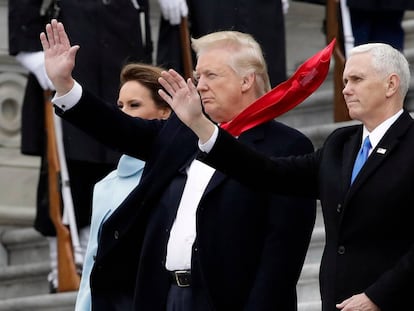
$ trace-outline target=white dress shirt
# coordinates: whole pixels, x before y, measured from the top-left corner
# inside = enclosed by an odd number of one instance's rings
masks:
[[[198,160],[194,160],[189,167],[187,171],[187,179],[177,212],[176,218],[171,229],[167,248],[166,263],[166,267],[168,271],[181,270],[187,270],[191,269],[191,260],[192,248],[196,235],[196,212],[201,198],[215,170]]]

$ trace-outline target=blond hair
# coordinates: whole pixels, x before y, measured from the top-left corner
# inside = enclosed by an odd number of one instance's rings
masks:
[[[271,89],[269,77],[266,64],[261,47],[255,39],[249,34],[236,31],[219,31],[208,34],[196,39],[194,38],[191,39],[192,47],[196,54],[197,58],[204,52],[213,48],[222,48],[231,51],[229,65],[237,74],[243,77],[249,74],[254,73],[256,77],[256,90],[258,97],[266,93]]]

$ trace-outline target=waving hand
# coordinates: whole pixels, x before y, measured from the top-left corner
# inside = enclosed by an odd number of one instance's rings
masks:
[[[214,124],[203,114],[201,100],[197,90],[190,78],[186,82],[184,78],[175,71],[171,69],[168,71],[163,71],[159,80],[160,84],[164,87],[165,90],[159,90],[159,94],[171,107],[180,119],[197,134],[203,143],[209,139],[214,130]]]
[[[69,39],[62,23],[58,22],[55,18],[50,23],[46,25],[46,31],[41,33],[40,36],[41,43],[45,54],[45,66],[47,75],[55,87],[58,96],[61,96],[70,91],[74,83],[72,76],[72,71],[74,67],[76,54],[79,48],[78,45],[71,46]]]

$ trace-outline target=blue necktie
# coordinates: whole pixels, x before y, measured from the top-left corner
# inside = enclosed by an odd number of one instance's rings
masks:
[[[369,139],[369,136],[367,136],[364,141],[362,146],[355,161],[354,166],[352,173],[351,184],[352,184],[354,180],[363,166],[369,154],[369,150],[371,149],[371,143]]]

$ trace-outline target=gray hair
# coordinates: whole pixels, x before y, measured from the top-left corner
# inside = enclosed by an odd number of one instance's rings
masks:
[[[271,88],[266,64],[261,47],[255,39],[251,35],[236,31],[220,31],[208,34],[196,39],[194,38],[191,39],[193,49],[198,57],[205,51],[212,48],[226,48],[232,51],[230,59],[229,65],[235,72],[241,76],[245,76],[253,72],[256,76],[256,90],[258,97],[268,92]]]
[[[372,64],[375,70],[379,73],[384,75],[384,77],[394,73],[398,75],[400,79],[400,93],[403,98],[405,97],[408,91],[410,83],[410,78],[411,76],[409,63],[403,54],[398,50],[387,44],[383,43],[369,43],[354,47],[350,52],[349,56],[351,56],[360,53],[364,53],[369,52],[372,56]]]

